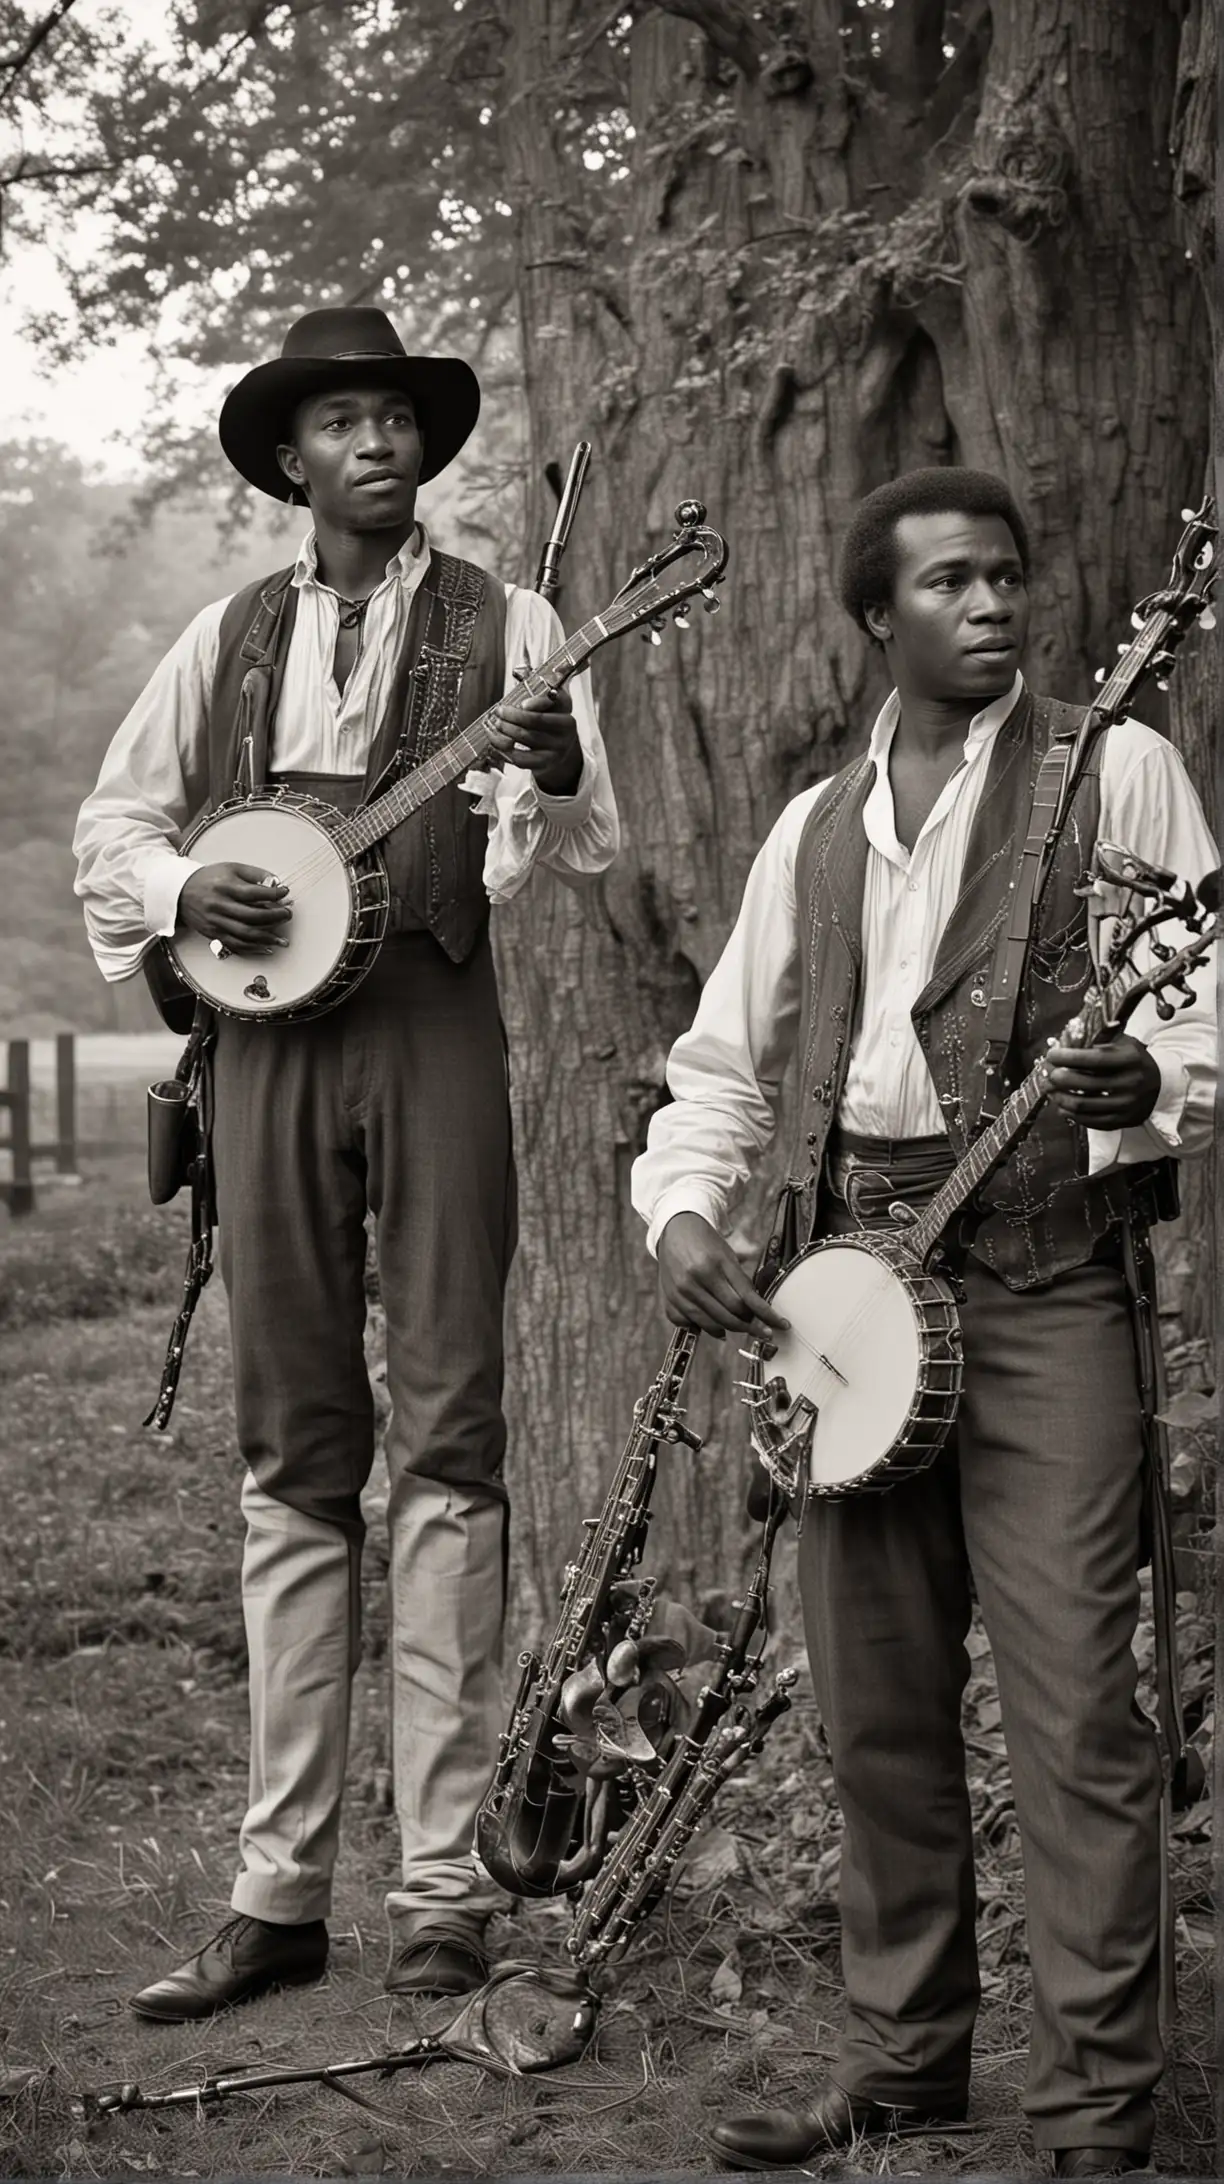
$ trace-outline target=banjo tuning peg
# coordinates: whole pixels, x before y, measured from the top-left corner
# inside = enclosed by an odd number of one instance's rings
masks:
[[[709,614],[713,614],[721,610],[721,602],[712,590],[706,589],[702,594],[705,611]]]
[[[1163,992],[1156,997],[1155,1006],[1158,1017],[1163,1021],[1167,1021],[1172,1018],[1175,1012],[1174,1006],[1168,1000]]]
[[[1106,669],[1100,668],[1094,672],[1094,680],[1098,685],[1103,684],[1106,679]]]
[[[705,505],[696,500],[684,500],[678,506],[675,512],[675,522],[682,528],[694,528],[703,524],[706,516]]]
[[[675,625],[678,629],[685,630],[690,626],[690,606],[685,602],[676,608],[673,618]]]
[[[1210,632],[1216,628],[1216,617],[1213,608],[1208,604],[1198,616],[1198,627],[1205,632]]]

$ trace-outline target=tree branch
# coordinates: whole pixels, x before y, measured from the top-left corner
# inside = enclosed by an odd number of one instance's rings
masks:
[[[75,4],[75,0],[57,0],[47,16],[33,27],[23,47],[14,54],[0,59],[0,70],[8,78],[0,88],[0,106],[9,97],[26,67],[37,54],[50,35],[66,17]]]
[[[18,184],[60,179],[81,179],[96,175],[115,172],[124,163],[119,160],[34,164],[24,154],[15,167],[6,174],[0,174],[0,193]]]
[[[660,12],[683,18],[695,24],[718,51],[732,61],[749,83],[756,80],[760,64],[749,20],[735,0],[648,0]]]

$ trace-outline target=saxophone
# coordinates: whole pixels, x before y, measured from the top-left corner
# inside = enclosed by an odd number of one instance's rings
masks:
[[[644,1552],[659,1448],[666,1442],[699,1450],[702,1440],[686,1426],[680,1400],[698,1338],[695,1329],[675,1333],[657,1377],[635,1407],[633,1426],[599,1517],[585,1520],[582,1550],[564,1571],[559,1619],[546,1652],[520,1655],[520,1681],[490,1788],[476,1817],[476,1853],[493,1880],[515,1896],[538,1897],[568,1893],[597,1868],[611,1829],[626,1811],[623,1771],[612,1759],[581,1772],[571,1755],[575,1734],[585,1727],[596,1699],[627,1689],[637,1674],[640,1642],[654,1604],[655,1584],[630,1579]]]
[[[788,1503],[775,1491],[770,1498],[755,1571],[734,1623],[720,1645],[715,1668],[702,1689],[693,1721],[677,1735],[658,1776],[643,1792],[577,1904],[566,1946],[576,1965],[586,1970],[621,1959],[637,1929],[667,1890],[682,1855],[724,1784],[762,1749],[770,1724],[790,1707],[796,1669],[779,1670],[768,1695],[756,1705],[748,1703],[759,1679],[759,1658],[750,1651],[766,1617],[770,1560],[777,1531],[788,1512]]]
[[[726,1781],[760,1750],[770,1723],[788,1708],[796,1671],[782,1669],[765,1699],[754,1705],[774,1540],[789,1506],[779,1491],[771,1490],[754,1573],[729,1631],[712,1634],[672,1603],[671,1625],[699,1635],[712,1666],[692,1705],[662,1671],[685,1667],[691,1646],[651,1632],[657,1582],[629,1577],[643,1556],[659,1447],[666,1442],[699,1450],[702,1440],[686,1426],[680,1400],[699,1337],[694,1329],[675,1332],[655,1381],[635,1406],[633,1426],[600,1514],[585,1521],[582,1552],[564,1571],[559,1619],[547,1651],[520,1655],[521,1679],[491,1786],[476,1818],[476,1849],[488,1873],[511,1894],[530,1897],[570,1895],[576,1908],[566,1946],[579,1969],[617,1960],[668,1886],[682,1853]],[[636,1696],[628,1723],[616,1710]]]

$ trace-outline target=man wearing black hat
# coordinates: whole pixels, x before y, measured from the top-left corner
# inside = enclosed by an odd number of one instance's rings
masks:
[[[503,1293],[516,1235],[505,1050],[488,930],[489,901],[509,899],[539,862],[574,884],[605,870],[618,850],[617,813],[585,677],[564,696],[502,711],[498,768],[439,794],[384,844],[392,899],[391,932],[373,969],[339,1009],[307,1023],[218,1023],[214,1143],[222,1263],[230,1304],[239,1439],[245,1461],[243,1597],[250,1665],[251,1779],[231,1921],[185,1964],[132,1998],[142,2016],[182,2021],[323,1971],[359,1630],[360,1496],[373,1462],[374,1411],[363,1351],[367,1211],[374,1217],[387,1326],[394,1759],[403,1884],[389,1894],[392,1993],[461,1993],[485,1978],[484,1928],[499,1896],[471,1854],[473,1818],[492,1771],[501,1712],[498,1664],[504,1608],[506,1525],[501,1398]],[[186,926],[231,951],[275,945],[293,911],[287,888],[250,866],[194,864],[177,850],[190,819],[244,781],[301,787],[348,810],[469,725],[562,642],[547,602],[432,548],[415,516],[416,489],[458,454],[479,414],[478,382],[459,360],[410,357],[380,310],[314,311],[290,330],[281,358],[250,371],[224,403],[219,435],[232,464],[261,491],[308,506],[313,522],[293,567],[203,610],[164,660],[115,737],[77,827],[78,882],[92,947],[108,980],[132,975],[156,938]],[[264,711],[239,698],[253,664],[263,677]]]

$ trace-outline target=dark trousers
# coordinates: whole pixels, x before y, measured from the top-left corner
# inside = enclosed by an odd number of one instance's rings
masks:
[[[840,1882],[847,2014],[834,2076],[849,2089],[892,2102],[937,2106],[964,2102],[978,1997],[973,1844],[961,1725],[972,1580],[995,1659],[1023,1855],[1034,2010],[1025,2103],[1038,2147],[1151,2145],[1153,2092],[1164,2062],[1157,2028],[1160,1771],[1154,1733],[1137,1708],[1132,1636],[1137,1622],[1142,1450],[1136,1364],[1123,1278],[1115,1264],[1090,1263],[1041,1288],[1015,1294],[972,1258],[963,1268],[964,1393],[953,1440],[927,1472],[885,1494],[810,1504],[800,1544],[800,1582],[815,1687],[830,1743],[845,1832]],[[824,1233],[858,1225],[834,1200]]]
[[[455,966],[428,933],[389,940],[367,979],[336,1012],[297,1026],[222,1024],[217,1048],[215,1145],[222,1265],[230,1302],[239,1440],[248,1469],[244,1597],[251,1667],[252,1783],[235,1907],[258,1916],[289,1921],[325,1915],[338,1840],[351,1676],[358,1657],[360,1495],[372,1468],[376,1421],[363,1348],[367,1208],[373,1215],[387,1328],[394,1749],[404,1886],[389,1902],[403,1920],[456,1903],[487,1911],[495,1896],[471,1865],[472,1820],[494,1763],[501,1712],[499,1665],[506,1562],[502,1302],[516,1233],[506,1060],[488,935],[465,964]]]

